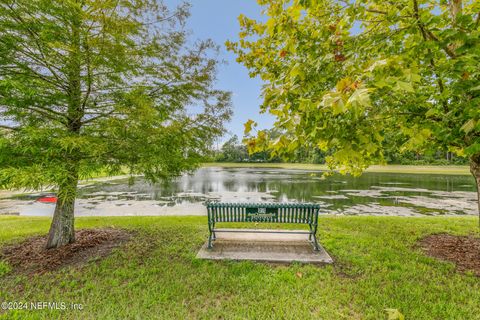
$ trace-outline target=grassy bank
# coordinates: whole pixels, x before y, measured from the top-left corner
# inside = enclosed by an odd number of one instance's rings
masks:
[[[458,234],[468,234],[477,231],[477,219],[472,217],[445,218],[359,217],[321,217],[319,233],[321,242],[336,260],[335,265],[320,267],[309,265],[274,266],[249,262],[217,262],[198,260],[194,257],[207,236],[206,217],[111,217],[107,218],[77,218],[77,228],[112,226],[136,230],[136,236],[123,248],[117,249],[103,261],[92,262],[80,269],[69,267],[55,273],[32,276],[9,274],[0,276],[0,301],[53,301],[82,303],[84,311],[18,311],[0,314],[5,319],[154,319],[294,319],[387,319],[385,308],[397,308],[409,319],[480,319],[480,280],[474,275],[457,273],[453,265],[427,257],[415,245],[418,238],[431,233],[448,232]],[[29,235],[47,233],[50,219],[0,216],[0,245],[17,241]]]
[[[469,166],[438,166],[430,165],[432,166],[416,165],[387,165],[385,166],[375,165],[368,168],[365,172],[390,173],[407,173],[430,174],[439,174],[462,175],[470,175]],[[204,163],[203,167],[220,167],[231,168],[235,167],[250,168],[277,168],[288,169],[311,170],[318,170],[323,171],[328,169],[325,165],[317,164],[289,163]]]

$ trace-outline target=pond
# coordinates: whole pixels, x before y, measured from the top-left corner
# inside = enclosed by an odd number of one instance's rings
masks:
[[[210,200],[216,200],[228,202],[315,202],[323,205],[322,213],[331,214],[364,215],[393,215],[408,216],[431,215],[473,215],[477,213],[477,206],[474,180],[470,176],[462,175],[401,174],[395,173],[366,173],[357,178],[346,176],[336,175],[324,178],[322,172],[316,171],[260,168],[230,168],[211,167],[200,169],[191,175],[185,175],[173,181],[152,185],[138,176],[134,185],[129,185],[127,178],[112,180],[92,182],[80,186],[76,209],[76,216],[163,215],[206,215],[204,203]],[[36,202],[41,194],[33,193],[13,196],[9,198],[0,200],[0,214],[41,215],[49,215],[53,213],[54,204]]]

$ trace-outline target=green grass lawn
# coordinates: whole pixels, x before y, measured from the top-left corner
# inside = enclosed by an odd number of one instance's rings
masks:
[[[407,173],[430,174],[439,174],[462,175],[471,175],[468,166],[456,166],[420,165],[389,165],[383,166],[379,165],[375,165],[368,168],[365,172],[388,173]],[[224,167],[229,168],[233,167],[272,168],[294,169],[307,170],[319,170],[323,171],[328,169],[326,165],[316,164],[290,163],[204,163],[203,167]]]
[[[198,260],[194,257],[207,236],[206,217],[109,217],[105,218],[77,218],[77,228],[113,226],[137,231],[136,236],[123,248],[117,249],[103,261],[92,262],[80,269],[69,267],[55,273],[32,276],[9,274],[0,276],[0,301],[52,301],[82,303],[84,311],[23,311],[4,313],[0,318],[8,319],[134,319],[387,319],[385,308],[397,308],[409,319],[480,319],[480,279],[470,274],[457,273],[452,264],[429,258],[415,247],[416,240],[427,234],[445,232],[456,234],[470,234],[478,231],[478,219],[473,217],[437,217],[415,218],[391,217],[321,217],[319,232],[322,244],[337,261],[333,266],[319,266],[294,264],[287,266],[274,266],[260,263],[225,261],[218,262]],[[0,245],[18,241],[27,236],[47,233],[50,219],[0,216]]]

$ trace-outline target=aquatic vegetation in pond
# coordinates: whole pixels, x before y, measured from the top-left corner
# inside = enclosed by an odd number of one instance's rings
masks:
[[[421,215],[476,214],[476,198],[474,180],[469,176],[413,174],[367,173],[358,178],[338,175],[323,178],[320,172],[308,170],[243,168],[219,168],[211,167],[200,169],[192,175],[185,175],[173,181],[152,185],[137,176],[135,185],[130,185],[127,178],[89,183],[85,183],[79,187],[79,198],[76,203],[77,215],[201,215],[206,213],[203,203],[215,200],[231,202],[314,202],[323,204],[322,214],[400,215],[404,216]],[[18,213],[26,215],[47,215],[54,211],[51,204],[39,204],[34,202],[40,193],[23,195],[0,200],[0,213]]]

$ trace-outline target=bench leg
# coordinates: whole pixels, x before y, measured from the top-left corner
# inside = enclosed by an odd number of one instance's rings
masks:
[[[312,227],[311,225],[311,232],[309,236],[309,238],[313,238],[311,242],[312,242],[315,251],[319,251],[319,246],[316,235],[317,229],[317,225],[313,225]]]
[[[215,235],[213,227],[214,226],[210,224],[208,225],[209,229],[209,233],[208,244],[207,248],[210,249],[212,249],[213,248],[212,243],[213,240],[215,240]]]
[[[319,245],[317,241],[316,234],[313,234],[313,239],[312,243],[314,247],[315,252],[316,251],[319,251],[320,250]]]
[[[208,240],[208,244],[207,248],[210,249],[212,249],[213,248],[212,243],[212,234],[210,234]]]

